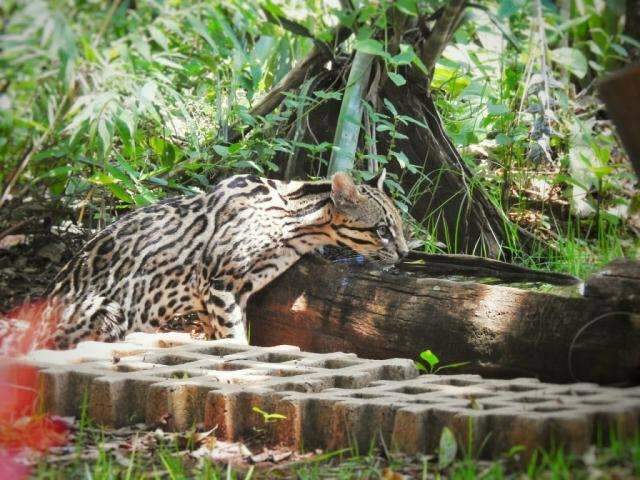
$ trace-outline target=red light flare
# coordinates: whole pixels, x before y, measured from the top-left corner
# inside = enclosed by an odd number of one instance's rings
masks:
[[[68,441],[68,425],[61,420],[40,412],[41,390],[37,370],[31,366],[15,364],[0,366],[0,479],[15,479],[20,480],[30,474],[30,468],[21,463],[20,459],[27,451],[44,452],[51,447],[61,445]],[[51,345],[52,334],[57,324],[60,309],[52,303],[43,300],[22,305],[6,315],[11,320],[0,339],[2,354],[8,357],[17,357],[37,348],[45,348]]]

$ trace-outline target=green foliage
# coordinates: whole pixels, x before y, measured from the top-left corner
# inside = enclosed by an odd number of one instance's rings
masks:
[[[470,20],[459,29],[452,44],[437,63],[432,84],[437,93],[435,97],[447,131],[472,171],[495,205],[527,229],[547,239],[551,247],[534,245],[529,255],[525,255],[519,243],[503,246],[519,262],[532,267],[562,270],[583,276],[618,255],[636,256],[640,248],[635,227],[629,229],[637,196],[633,186],[634,175],[609,127],[595,118],[599,105],[592,96],[594,77],[622,66],[628,61],[628,49],[637,43],[623,35],[623,2],[569,2],[571,9],[563,12],[548,2],[542,2],[542,19],[536,17],[536,1],[511,1],[486,4],[486,8],[469,10]],[[453,233],[444,243],[426,243],[426,251],[453,253],[458,241]],[[419,229],[421,235],[435,236],[440,213],[436,208]],[[559,218],[550,206],[569,202],[569,213]],[[542,210],[534,213],[530,209],[534,203],[542,204]]]
[[[453,433],[447,426],[442,431],[439,442],[438,455],[438,466],[441,470],[452,464],[456,457],[457,451],[457,442]]]
[[[253,406],[251,410],[261,415],[264,423],[271,423],[286,419],[286,416],[278,413],[269,413],[263,410],[257,406]]]
[[[93,426],[89,437],[75,437],[77,456],[62,455],[66,460],[61,463],[52,463],[52,457],[44,458],[33,472],[31,477],[41,479],[76,478],[109,479],[167,478],[184,479],[287,478],[316,479],[341,478],[392,478],[393,472],[406,472],[411,478],[439,478],[500,480],[506,478],[587,478],[594,475],[627,478],[640,474],[640,436],[625,440],[614,436],[608,445],[602,445],[580,457],[570,454],[561,448],[544,451],[535,451],[527,463],[519,457],[524,448],[516,446],[499,458],[490,462],[474,459],[467,453],[457,460],[458,448],[453,432],[446,428],[442,430],[438,452],[438,462],[429,462],[429,456],[420,455],[414,458],[393,453],[382,458],[374,451],[362,456],[349,449],[339,450],[316,455],[308,459],[261,470],[253,466],[242,472],[228,465],[219,465],[206,458],[195,462],[175,443],[160,440],[151,452],[139,452],[135,446],[139,440],[136,436],[130,440],[134,448],[129,455],[116,454],[103,443],[109,433]]]
[[[454,368],[458,368],[466,365],[470,362],[460,362],[446,365],[438,366],[440,364],[440,360],[436,354],[428,349],[423,351],[419,355],[419,361],[415,362],[415,366],[419,371],[431,374],[436,374],[440,371],[444,369]]]
[[[6,24],[2,44],[0,83],[7,89],[3,99],[7,106],[0,118],[0,148],[4,164],[0,176],[12,171],[34,140],[46,135],[44,148],[37,152],[23,180],[46,185],[53,195],[88,196],[88,192],[98,190],[123,206],[152,203],[167,192],[189,192],[209,186],[205,175],[213,169],[222,173],[231,169],[253,169],[263,173],[275,167],[269,160],[278,147],[276,142],[241,142],[223,145],[233,123],[253,124],[257,121],[246,113],[251,102],[283,77],[292,63],[309,49],[309,42],[259,18],[249,3],[239,1],[210,3],[192,2],[113,2],[110,9],[98,7],[93,2],[59,1],[16,2],[5,8],[12,13]]]
[[[304,134],[309,115],[328,102],[343,102],[347,90],[319,84],[311,74],[299,90],[286,92],[283,107],[261,117],[250,110],[312,47],[332,51],[331,30],[337,22],[356,32],[339,53],[373,56],[373,67],[398,88],[407,88],[409,67],[426,70],[408,36],[394,40],[393,32],[401,15],[413,19],[430,15],[442,2],[407,0],[381,3],[355,2],[352,10],[312,0],[285,3],[259,0],[153,2],[149,1],[11,0],[0,5],[4,20],[0,42],[0,183],[6,185],[26,157],[28,162],[17,183],[88,211],[92,216],[108,221],[120,211],[151,203],[165,196],[206,190],[216,179],[236,172],[291,173],[298,154],[303,154],[318,177],[324,175],[333,146],[329,141],[310,140]],[[466,17],[434,69],[431,88],[446,130],[473,175],[464,196],[481,187],[506,217],[547,240],[525,254],[516,239],[515,225],[506,223],[510,236],[502,250],[524,265],[562,270],[583,275],[616,255],[636,255],[638,243],[629,224],[640,200],[633,186],[634,178],[609,127],[597,120],[598,104],[591,98],[594,79],[627,63],[630,49],[640,48],[639,42],[623,35],[623,0],[566,2],[566,10],[541,1],[541,19],[536,15],[537,0],[490,1],[468,6]],[[407,139],[401,128],[409,124],[423,128],[428,119],[402,115],[388,98],[373,104],[361,91],[352,103],[363,109],[362,121],[345,113],[342,119],[360,134],[362,148],[348,158],[357,175],[368,180],[379,167],[397,165],[401,175],[389,175],[386,182],[403,212],[451,171],[426,177],[398,144]],[[447,201],[432,207],[427,218],[412,228],[428,252],[457,252],[461,243],[456,227],[442,224]],[[543,202],[570,202],[569,218],[558,218],[544,209],[532,215],[532,198],[522,193],[536,190]],[[417,180],[407,192],[400,185],[406,174]],[[274,159],[276,154],[288,161],[285,172]],[[382,137],[391,141],[383,151],[377,148]]]
[[[438,357],[430,350],[426,350],[422,352],[421,351],[420,358],[427,362],[432,372],[440,361]]]

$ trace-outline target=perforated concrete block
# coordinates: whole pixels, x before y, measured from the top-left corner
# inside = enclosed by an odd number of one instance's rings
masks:
[[[18,361],[38,367],[42,381],[45,408],[61,415],[79,415],[85,398],[89,414],[97,423],[116,427],[141,422],[167,429],[183,430],[199,424],[216,430],[218,438],[235,441],[258,431],[269,441],[306,449],[334,449],[357,445],[363,451],[373,442],[384,441],[387,447],[411,453],[436,451],[443,428],[449,428],[462,445],[485,457],[499,455],[519,444],[528,450],[562,444],[568,450],[581,453],[598,437],[606,440],[610,432],[629,437],[638,431],[640,415],[640,387],[627,389],[604,388],[593,384],[552,385],[526,378],[507,380],[488,380],[475,375],[418,375],[412,361],[404,359],[370,360],[343,353],[320,354],[304,352],[293,346],[253,347],[226,341],[193,340],[188,334],[137,334],[129,335],[125,342],[110,344],[87,342],[67,352],[38,351]]]

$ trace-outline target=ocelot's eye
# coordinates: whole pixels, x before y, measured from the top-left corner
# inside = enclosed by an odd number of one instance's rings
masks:
[[[392,234],[388,227],[383,225],[384,226],[379,226],[377,229],[377,233],[380,238],[384,239],[388,239],[392,238]]]

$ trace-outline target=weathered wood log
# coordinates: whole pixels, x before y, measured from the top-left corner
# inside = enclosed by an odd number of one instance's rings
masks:
[[[407,261],[399,267],[404,271],[412,271],[428,277],[450,276],[454,275],[478,277],[489,277],[499,279],[503,283],[535,282],[556,285],[575,285],[581,283],[580,279],[570,275],[553,272],[547,272],[530,269],[492,259],[462,254],[430,254],[414,251],[409,254]]]
[[[640,312],[640,261],[634,261],[623,259],[619,259],[614,261],[588,279],[585,285],[585,296],[596,298],[616,305],[621,309]]]
[[[429,348],[440,356],[442,363],[471,362],[455,371],[503,377],[534,376],[546,381],[563,382],[579,380],[610,384],[640,381],[640,313],[619,313],[615,303],[579,296],[571,297],[499,286],[387,273],[351,265],[341,265],[314,258],[305,258],[251,300],[248,313],[252,343],[259,345],[291,344],[315,352],[341,351],[352,352],[367,358],[416,357],[420,351]]]

